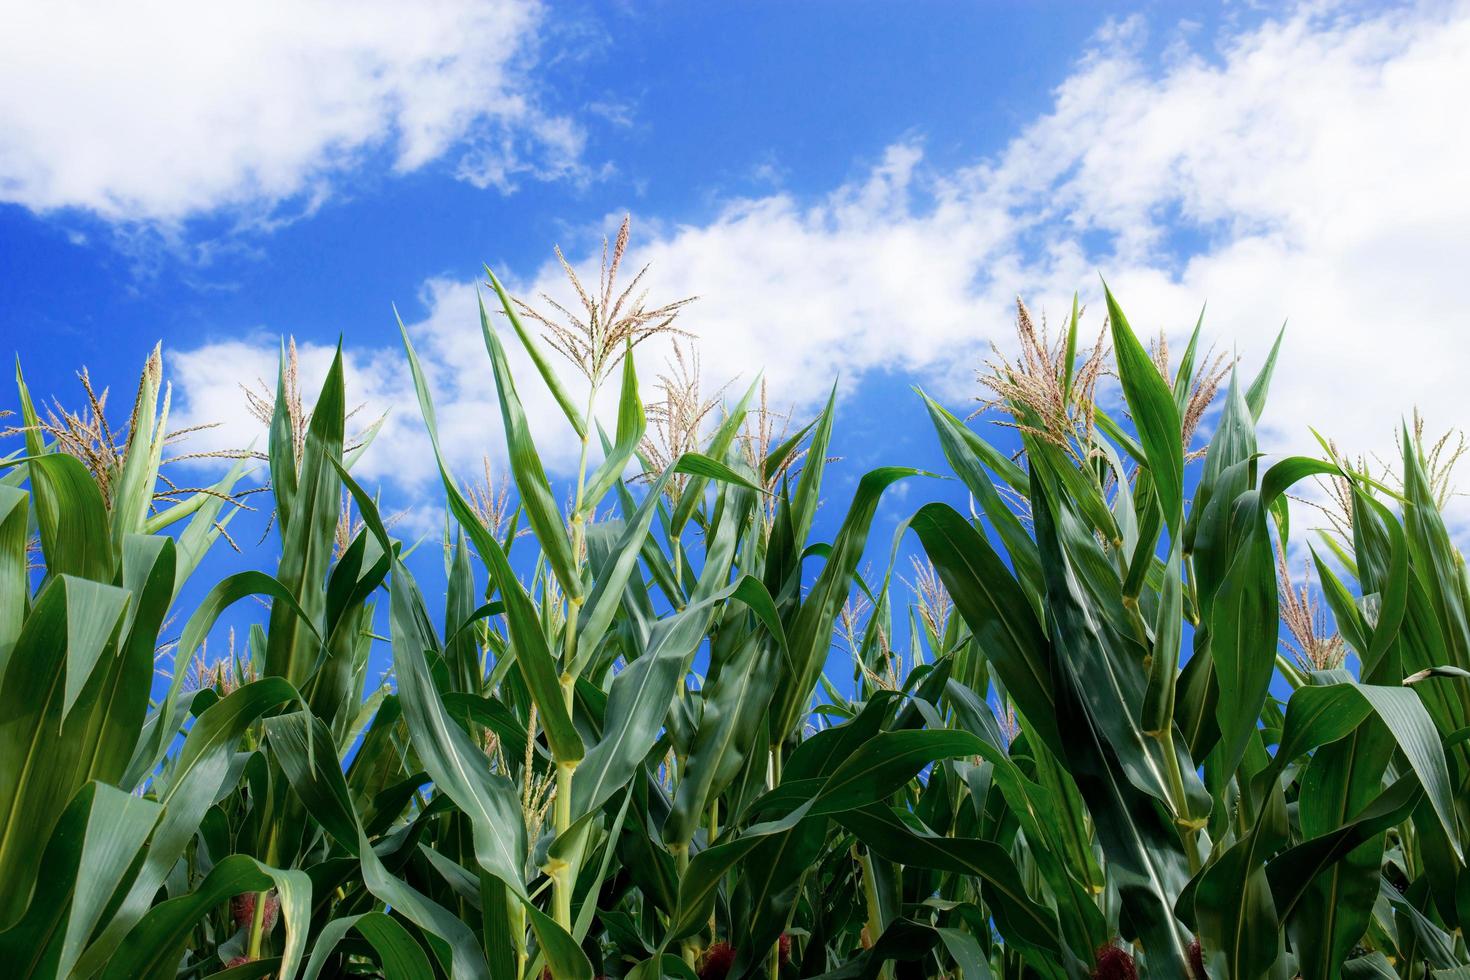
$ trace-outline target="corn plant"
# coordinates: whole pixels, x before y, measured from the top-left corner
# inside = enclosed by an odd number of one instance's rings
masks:
[[[1140,343],[1110,293],[1106,335],[1082,351],[1077,307],[1055,343],[1021,309],[1021,356],[991,363],[992,441],[920,392],[970,513],[936,502],[919,506],[887,550],[869,539],[882,495],[898,481],[929,477],[905,466],[874,469],[819,522],[836,399],[790,434],[776,432],[759,383],[718,411],[686,360],[661,381],[665,401],[644,405],[633,347],[673,327],[683,302],[650,308],[615,286],[627,227],[569,323],[514,301],[490,270],[479,318],[514,490],[468,485],[442,452],[430,389],[406,329],[402,342],[445,499],[442,596],[431,602],[377,497],[352,471],[374,430],[352,437],[340,352],[307,414],[284,351],[263,455],[278,561],[209,584],[170,647],[172,606],[238,509],[242,464],[212,487],[181,491],[162,474],[168,400],[151,360],[123,437],[113,437],[102,411],[42,418],[20,383],[22,448],[0,478],[0,873],[0,949],[22,977],[782,977],[1451,977],[1466,969],[1470,597],[1463,562],[1439,514],[1443,482],[1415,434],[1405,433],[1398,478],[1374,477],[1324,444],[1322,457],[1263,461],[1255,440],[1276,357],[1247,382],[1198,352],[1199,327],[1177,367]],[[529,381],[550,387],[581,460],[569,488],[548,478],[516,387]],[[1331,534],[1294,529],[1286,493],[1308,477],[1326,481],[1341,507]],[[223,658],[198,657],[226,610],[254,596],[270,609]],[[1305,593],[1281,577],[1305,553],[1320,585]],[[571,357],[588,389],[584,402],[562,382],[555,355]],[[593,412],[602,387],[616,385],[617,412],[604,429]],[[522,346],[537,372],[513,378],[506,343]],[[391,655],[389,682],[369,677],[375,647]],[[1123,400],[1105,409],[1101,379],[1116,373]],[[159,648],[171,676],[153,692]]]
[[[991,742],[981,804],[1026,845],[1011,849],[1055,911],[1062,952],[1084,960],[1096,949],[1097,976],[1127,976],[1134,959],[1152,975],[1243,977],[1422,976],[1464,965],[1465,724],[1464,567],[1435,508],[1416,443],[1404,439],[1403,492],[1395,492],[1333,458],[1260,462],[1255,436],[1276,355],[1248,385],[1233,377],[1188,500],[1182,420],[1199,383],[1194,366],[1198,329],[1174,378],[1160,371],[1108,294],[1111,337],[1132,431],[1072,397],[1076,310],[1059,360],[1036,359],[1026,380],[1014,370],[997,386],[1022,435],[1024,465],[1018,465],[929,401],[946,456],[979,505],[974,522],[942,504],[924,505],[911,521],[1015,713],[1020,731],[1004,753]],[[1272,542],[1290,539],[1286,490],[1308,475],[1330,475],[1350,505],[1351,537],[1324,540],[1355,588],[1318,558],[1324,596],[1361,671],[1344,671],[1341,656],[1291,662],[1278,652],[1278,585]],[[1023,502],[1028,528],[996,488]],[[968,723],[957,699],[954,721]]]

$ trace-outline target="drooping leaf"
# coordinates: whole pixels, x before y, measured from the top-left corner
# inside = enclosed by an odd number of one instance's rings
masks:
[[[319,933],[302,975],[302,980],[315,980],[326,966],[336,947],[350,931],[356,931],[373,947],[386,980],[413,980],[431,975],[432,968],[422,949],[400,922],[383,912],[374,911],[345,917],[333,918]]]
[[[233,896],[245,892],[264,892],[273,888],[277,894],[286,935],[279,974],[282,980],[293,980],[303,958],[312,891],[310,877],[303,871],[274,869],[244,854],[233,854],[218,862],[193,892],[157,904],[144,915],[110,959],[102,975],[103,980],[116,980],[159,975],[174,969],[192,930],[203,916]]]

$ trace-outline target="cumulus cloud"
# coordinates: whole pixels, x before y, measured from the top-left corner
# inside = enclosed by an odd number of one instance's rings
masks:
[[[484,455],[498,462],[504,457],[503,427],[479,323],[475,285],[434,279],[424,286],[423,297],[431,312],[409,330],[433,395],[439,432],[453,470],[466,479],[479,473]],[[265,446],[266,427],[244,410],[243,384],[259,391],[274,391],[280,349],[278,338],[261,335],[210,343],[193,349],[165,349],[167,372],[176,387],[173,426],[211,425],[190,438],[191,452]],[[349,436],[382,418],[382,424],[356,471],[368,481],[389,480],[411,492],[439,479],[402,348],[355,350],[344,349],[344,380],[349,407],[357,411],[349,423]],[[537,380],[534,366],[521,348],[512,343],[508,352],[521,397],[544,445],[539,448],[549,468],[564,470],[576,465],[577,455],[555,400]],[[297,344],[303,398],[310,407],[335,355],[334,347],[306,341]]]
[[[0,14],[0,199],[42,212],[65,208],[85,209],[111,221],[172,223],[227,207],[267,215],[283,201],[299,199],[309,205],[327,193],[337,172],[371,152],[383,153],[395,171],[411,171],[452,152],[458,154],[457,173],[482,185],[510,186],[519,175],[560,176],[577,169],[584,137],[573,121],[543,111],[524,74],[543,14],[539,0],[432,0],[409,7],[386,0],[273,0],[229,5],[160,0],[126,4],[68,1],[54,4],[6,4]]]
[[[1061,314],[1078,288],[1099,325],[1097,271],[1103,271],[1138,331],[1165,329],[1178,340],[1208,299],[1207,331],[1255,368],[1284,320],[1291,321],[1263,438],[1275,452],[1314,449],[1309,424],[1343,439],[1349,449],[1390,449],[1397,419],[1418,404],[1435,428],[1467,423],[1460,393],[1470,356],[1457,285],[1470,260],[1470,196],[1464,193],[1463,163],[1470,148],[1462,107],[1470,92],[1470,7],[1433,4],[1364,16],[1316,4],[1221,39],[1207,52],[1173,48],[1162,65],[1139,54],[1137,21],[1109,27],[1056,91],[1053,106],[988,158],[946,173],[925,165],[921,142],[897,143],[862,177],[813,202],[782,194],[729,202],[713,220],[699,225],[663,225],[630,259],[654,262],[655,299],[701,294],[683,324],[698,332],[708,375],[751,377],[763,367],[777,392],[803,406],[815,402],[839,373],[850,388],[875,371],[901,372],[922,379],[953,400],[973,393],[973,371],[994,338],[1006,342],[1014,295]],[[411,328],[437,369],[443,407],[466,446],[484,447],[499,429],[467,285],[433,283],[427,321]],[[559,273],[549,265],[519,284],[559,292]],[[534,410],[550,426],[556,408],[547,399]],[[662,352],[650,348],[642,363],[653,366]]]

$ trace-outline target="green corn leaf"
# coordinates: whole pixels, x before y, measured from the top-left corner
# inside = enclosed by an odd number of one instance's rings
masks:
[[[1111,292],[1104,286],[1113,343],[1122,387],[1142,444],[1167,526],[1172,536],[1177,534],[1182,524],[1183,483],[1183,446],[1179,413],[1168,385],[1137,338]]]
[[[1373,820],[1395,794],[1379,794],[1386,767],[1394,751],[1394,740],[1380,720],[1370,719],[1345,737],[1316,749],[1299,780],[1298,817],[1306,851],[1299,851],[1283,865],[1274,858],[1268,872],[1278,910],[1288,925],[1304,980],[1329,979],[1367,929],[1376,897],[1384,846],[1382,831],[1390,824],[1375,826]],[[1423,794],[1417,779],[1410,774],[1395,783],[1405,806],[1400,816],[1387,807],[1393,823],[1400,822],[1412,813]]]
[[[100,659],[110,647],[129,596],[123,590],[68,576],[50,577],[25,623],[13,651],[13,660],[0,685],[0,717],[6,720],[0,735],[0,879],[8,883],[0,892],[0,928],[12,925],[24,910],[35,880],[43,849],[57,819],[83,780],[77,770],[86,768],[89,747],[84,743],[89,720],[82,711],[68,712],[80,698],[99,689],[103,672],[96,669]]]
[[[1330,672],[1320,678],[1325,682],[1297,689],[1288,702],[1283,738],[1273,761],[1277,769],[1317,745],[1340,739],[1359,725],[1370,713],[1376,714],[1388,728],[1424,789],[1426,798],[1458,857],[1463,860],[1456,825],[1453,790],[1438,731],[1418,695],[1410,688],[1358,684],[1344,672]]]
[[[677,786],[672,808],[663,828],[664,840],[671,844],[688,844],[712,801],[734,780],[765,733],[764,722],[777,679],[776,660],[779,655],[776,644],[758,632],[750,634],[727,662],[723,663],[704,690],[704,707],[690,751],[685,774]],[[756,585],[756,579],[744,580]]]
[[[564,592],[571,598],[581,598],[582,588],[566,527],[553,497],[521,403],[516,391],[505,352],[498,336],[491,327],[482,301],[479,308],[483,338],[490,358],[498,392],[510,465],[525,512],[546,557]],[[438,445],[427,388],[405,330],[403,336],[425,420],[429,425],[438,455]]]
[[[814,815],[841,813],[890,796],[928,765],[939,760],[974,755],[980,751],[980,740],[968,732],[952,730],[911,730],[884,732],[864,742],[832,772],[813,801],[810,813]]]
[[[1291,486],[1310,476],[1343,476],[1342,469],[1332,462],[1307,457],[1287,457],[1272,465],[1263,477],[1261,483],[1261,498],[1264,506],[1269,507],[1282,497]]]
[[[157,381],[150,368],[160,354],[161,345],[156,345],[151,354],[148,367],[144,370],[132,411],[133,424],[128,434],[122,469],[112,493],[111,522],[112,541],[114,554],[120,554],[125,536],[142,531],[157,483],[169,412],[169,399],[166,394],[161,414],[157,406],[158,394]]]
[[[1399,658],[1390,658],[1389,654],[1399,637],[1408,607],[1411,583],[1409,564],[1410,549],[1402,526],[1382,504],[1372,499],[1360,489],[1355,489],[1356,523],[1360,544],[1358,550],[1365,558],[1363,571],[1364,591],[1376,592],[1379,597],[1379,608],[1366,649],[1360,648],[1362,680],[1374,683],[1389,681],[1403,670]],[[1375,524],[1387,534],[1375,537],[1380,560],[1370,564],[1369,528]],[[1425,668],[1426,677],[1441,668]],[[1411,676],[1402,681],[1407,685],[1415,682]],[[1388,552],[1386,561],[1381,560],[1384,549]]]
[[[88,698],[91,726],[85,740],[91,744],[91,757],[84,776],[117,785],[125,781],[128,764],[139,743],[149,710],[149,696],[155,676],[155,657],[159,633],[168,615],[176,574],[176,548],[171,537],[130,535],[123,539],[120,575],[121,587],[132,596],[119,631],[115,656],[107,659],[105,673],[94,697]]]
[[[88,937],[101,921],[116,892],[125,886],[160,812],[159,805],[96,782],[88,782],[76,793],[56,824],[41,860],[38,886],[24,918],[0,936],[0,956],[4,956],[9,974],[19,978],[68,977]]]
[[[472,630],[465,628],[478,621],[475,597],[476,585],[469,558],[469,550],[463,529],[457,529],[453,536],[454,544],[448,560],[444,622],[444,648],[446,660],[449,666],[453,689],[461,691],[478,691],[481,680],[481,668],[478,645]],[[361,540],[366,541],[371,536],[362,534]]]
[[[267,718],[263,726],[271,747],[291,786],[311,816],[341,847],[356,856],[361,827],[327,729],[320,720],[307,710]]]
[[[372,946],[386,980],[414,980],[432,975],[433,969],[422,949],[404,926],[391,916],[382,912],[375,911],[331,919],[320,931],[302,975],[302,980],[315,980],[326,966],[335,949],[351,931],[355,931]]]
[[[788,634],[795,674],[790,683],[785,683],[773,709],[777,733],[788,733],[798,724],[825,663],[833,625],[849,591],[866,543],[868,533],[884,491],[898,481],[915,475],[927,475],[922,471],[904,467],[883,467],[869,472],[862,477],[822,572],[803,601]]]
[[[305,711],[268,719],[265,728],[294,792],[316,820],[347,852],[360,857],[367,888],[417,924],[450,944],[453,954],[454,977],[486,976],[483,957],[475,944],[472,933],[440,907],[389,874],[368,843],[335,755],[327,751],[329,735],[320,721]],[[317,977],[330,953],[352,927],[372,944],[389,976],[418,977],[423,953],[400,924],[378,912],[333,920],[321,931],[304,976]]]
[[[1400,975],[1382,951],[1374,950],[1366,955],[1352,958],[1342,964],[1342,975],[1345,980],[1399,980]],[[1444,980],[1461,980],[1461,978],[1448,977]]]
[[[665,980],[670,977],[679,980],[698,980],[698,974],[679,957],[671,954],[662,954],[640,961],[626,974],[626,980]]]
[[[741,975],[762,970],[768,961],[766,956],[775,945],[793,913],[801,883],[814,863],[819,860],[827,833],[826,820],[807,817],[786,832],[762,837],[759,843],[742,862],[731,901],[734,908],[745,910],[740,920],[732,923],[731,939],[737,950],[731,973]]]
[[[693,934],[706,924],[718,890],[726,874],[772,836],[790,832],[802,822],[808,807],[800,806],[782,818],[748,827],[736,839],[704,849],[694,856],[679,883],[677,910],[664,941],[670,944]]]
[[[206,493],[197,494],[187,502],[168,509],[155,516],[146,527],[147,533],[157,533],[165,524],[155,524],[156,520],[172,522],[171,518],[177,508],[189,508],[189,522],[176,538],[176,575],[174,593],[176,598],[185,583],[240,509],[237,505],[226,514],[221,515],[225,502],[235,485],[245,472],[245,461],[239,461]]]
[[[114,571],[113,553],[107,511],[98,487],[84,464],[73,456],[58,452],[9,460],[5,466],[25,462],[28,467],[33,508],[48,576],[70,575],[102,583],[111,583]]]
[[[1010,486],[1015,480],[1026,486],[1027,478],[1010,460],[985,443],[954,416],[920,391],[940,439],[941,447],[950,466],[979,503],[983,512],[991,522],[1005,547],[1017,577],[1031,594],[1040,592],[1041,577],[1035,544],[1010,506],[1006,504],[986,470],[994,464],[1007,468],[1002,478]]]
[[[1266,814],[1253,831],[1222,853],[1200,874],[1195,891],[1194,908],[1202,946],[1211,950],[1210,964],[1220,975],[1235,977],[1265,977],[1284,952],[1279,913],[1265,872],[1265,857],[1285,843],[1288,835],[1286,804],[1278,787],[1272,786],[1263,809]]]
[[[1029,493],[1029,475],[1009,457],[973,432],[958,419],[919,389],[918,394],[924,399],[944,443],[952,443],[968,450],[979,464],[997,475],[1006,487],[1022,495]],[[946,457],[966,484],[988,482],[982,471],[975,470],[968,464],[962,468],[951,458],[952,452],[946,449]],[[964,459],[964,453],[956,452],[954,456]]]
[[[1253,418],[1259,421],[1264,408],[1270,384],[1286,329],[1284,323],[1262,367],[1248,389],[1245,397]]]
[[[1393,909],[1401,951],[1409,953],[1429,966],[1449,970],[1458,966],[1455,940],[1412,901],[1399,892],[1387,877],[1380,877],[1380,895]]]
[[[1173,389],[1176,406],[1182,419],[1193,388],[1194,376],[1194,364],[1197,354],[1199,340],[1201,335],[1205,308],[1202,307],[1186,347],[1184,354],[1180,360],[1176,375],[1173,381]]]
[[[540,346],[525,328],[515,308],[514,302],[490,268],[485,266],[485,271],[490,285],[495,292],[504,312],[544,382],[563,411],[578,436],[584,439],[588,436],[587,426],[578,408],[565,389]]]
[[[25,446],[24,455],[31,456],[38,456],[45,452],[41,425],[28,388],[23,376],[19,354],[16,355],[15,377],[20,405],[21,424]],[[13,462],[19,461],[13,457],[8,461]]]
[[[11,652],[19,636],[30,595],[27,554],[29,495],[24,491],[10,486],[0,486],[0,681],[2,681]]]
[[[1163,575],[1163,588],[1160,594],[1154,624],[1154,638],[1150,658],[1150,670],[1140,725],[1146,734],[1156,736],[1173,730],[1179,656],[1182,640],[1183,612],[1183,593],[1181,559],[1182,544],[1176,540],[1172,544]]]
[[[1111,879],[1115,879],[1130,921],[1148,947],[1153,966],[1183,972],[1187,941],[1171,912],[1188,880],[1183,842],[1161,814],[1160,802],[1166,798],[1159,787],[1170,782],[1160,770],[1169,762],[1163,753],[1176,748],[1145,740],[1129,713],[1141,707],[1142,683],[1122,670],[1116,636],[1099,624],[1100,614],[1084,596],[1083,575],[1099,587],[1107,584],[1095,567],[1083,563],[1096,543],[1061,496],[1033,470],[1032,508],[1047,590],[1049,631],[1057,647],[1052,673],[1061,746],[1060,756],[1090,811]],[[1181,773],[1192,818],[1199,803],[1190,789],[1193,773]]]
[[[623,359],[622,383],[618,413],[616,441],[606,453],[603,461],[588,481],[583,497],[582,512],[586,514],[594,512],[598,504],[619,478],[634,456],[646,429],[647,420],[639,393],[637,378],[630,346]]]
[[[740,400],[730,411],[710,438],[703,455],[721,467],[741,429],[749,403],[759,381],[755,381],[747,390]],[[672,538],[680,535],[702,500],[709,477],[723,478],[722,474],[730,471],[726,467],[717,472],[703,473],[693,469],[694,478],[690,480],[684,489],[669,521],[669,531]]]
[[[1108,927],[1086,886],[1102,877],[1093,859],[1087,829],[1082,824],[1079,805],[1064,805],[1064,795],[1028,777],[1005,750],[1003,741],[995,737],[995,720],[978,696],[954,679],[946,684],[946,698],[951,701],[962,727],[981,737],[985,744],[978,753],[992,768],[993,780],[1028,840],[1038,843],[1030,852],[1058,902],[1060,928],[1069,949],[1078,956],[1087,956],[1108,939]]]
[[[701,454],[687,452],[655,480],[613,548],[613,560],[599,576],[580,612],[577,628],[577,658],[569,669],[570,673],[580,676],[612,623],[627,584],[641,557],[646,554],[644,548],[665,487],[675,473],[695,474],[761,492],[759,488],[729,467]]]
[[[158,976],[173,971],[199,919],[236,894],[276,889],[286,933],[279,976],[284,980],[294,978],[302,960],[309,921],[312,887],[310,877],[303,871],[274,869],[246,855],[236,854],[221,859],[192,893],[158,903],[140,920],[108,963],[101,980],[126,980],[130,978]]]
[[[1233,771],[1240,760],[1255,726],[1274,671],[1277,642],[1277,589],[1275,561],[1260,497],[1250,490],[1237,503],[1238,522],[1246,528],[1211,611],[1212,652],[1219,693],[1215,714],[1220,730],[1219,762],[1225,772]]]
[[[483,952],[474,933],[459,917],[392,874],[378,857],[366,836],[361,836],[358,848],[360,854],[364,885],[370,893],[430,935],[437,937],[448,946],[451,960],[449,973],[452,980],[487,980],[491,975]]]
[[[498,586],[506,608],[506,617],[516,664],[541,713],[542,723],[554,754],[560,762],[580,761],[586,750],[568,711],[552,654],[530,596],[516,578],[507,558],[497,542],[489,534],[482,534],[481,554]]]
[[[1100,432],[1122,449],[1143,468],[1147,470],[1147,455],[1142,445],[1124,427],[1101,408],[1095,408],[1095,422]]]
[[[1075,290],[1068,323],[1063,360],[1063,375],[1062,384],[1064,400],[1070,400],[1075,371],[1075,366],[1080,315],[1079,295]]]
[[[654,481],[632,518],[627,522],[612,549],[612,559],[600,572],[586,602],[581,608],[576,626],[577,659],[569,668],[570,673],[580,676],[612,624],[621,602],[630,577],[636,568],[660,504],[662,493],[676,471],[676,467],[670,467]]]
[[[502,702],[491,697],[467,694],[462,692],[451,692],[445,696],[444,703],[451,716],[467,727],[472,723],[494,732],[507,745],[525,746],[527,739],[526,725]],[[549,753],[538,745],[536,750],[539,758],[549,758]]]
[[[601,806],[632,777],[664,723],[679,684],[720,603],[737,593],[744,579],[718,590],[714,585],[727,579],[738,518],[721,522],[707,559],[701,586],[690,604],[673,616],[655,623],[644,650],[615,677],[610,687],[602,735],[576,770],[572,785],[574,819]]]
[[[575,939],[551,918],[527,900],[524,905],[542,952],[549,964],[553,977],[569,980],[592,980],[593,974],[591,963]]]
[[[791,504],[790,513],[792,539],[799,546],[805,543],[819,502],[821,483],[827,463],[827,454],[834,422],[836,389],[834,383],[824,407],[815,420],[812,437]]]
[[[482,868],[519,894],[524,892],[523,870],[527,844],[520,803],[513,786],[503,774],[492,773],[484,754],[451,718],[429,672],[428,659],[439,651],[421,594],[411,574],[395,554],[390,593],[390,620],[394,667],[405,717],[417,754],[437,787],[467,814],[473,828],[476,859]],[[356,502],[368,530],[376,536],[385,552],[395,553],[373,499],[342,469],[340,475]]]
[[[1002,847],[992,841],[960,837],[944,837],[911,828],[887,806],[871,806],[841,814],[837,820],[877,855],[906,866],[943,871],[975,878],[982,882],[986,902],[995,917],[997,927],[1009,945],[1041,955],[1041,963],[1063,956],[1064,949],[1055,913],[1028,895],[1013,859]]]
[[[553,657],[528,594],[514,576],[503,548],[480,522],[446,468],[440,448],[434,410],[423,374],[407,335],[399,321],[421,407],[452,514],[471,538],[501,592],[515,645],[515,661],[534,694],[547,731],[559,758],[568,761],[580,759],[584,750],[563,699]],[[509,440],[513,430],[524,431],[524,418],[507,373],[501,395]],[[532,446],[528,460],[521,461],[531,485],[541,487],[546,504],[552,499]],[[532,523],[547,555],[555,567],[554,554],[534,515]],[[570,570],[570,543],[557,515],[554,541],[566,542],[568,566]],[[487,344],[492,347],[492,360],[500,347],[485,322]],[[581,595],[579,577],[570,594]],[[566,579],[558,572],[558,581],[566,587]],[[524,500],[527,492],[525,484],[520,485]],[[380,536],[386,551],[386,533]],[[517,466],[513,449],[512,466]],[[344,475],[349,487],[355,485]]]
[[[939,573],[960,614],[985,649],[1013,701],[1049,748],[1061,755],[1061,738],[1056,727],[1056,709],[1051,683],[1051,648],[1021,587],[985,538],[948,505],[936,503],[922,506],[910,523]]]
[[[298,603],[296,597],[285,585],[264,572],[248,570],[226,577],[212,587],[185,625],[179,644],[175,649],[174,664],[169,687],[152,720],[151,729],[140,742],[127,771],[126,783],[133,786],[160,762],[182,724],[190,706],[180,698],[190,661],[195,651],[199,649],[225,609],[244,598],[252,596],[266,596],[272,600],[273,614],[276,607],[293,613],[305,626],[306,632],[320,642],[320,637],[307,612]]]
[[[65,591],[66,609],[66,658],[62,696],[61,722],[63,727],[85,689],[95,690],[91,682],[105,653],[115,652],[114,643],[119,622],[131,598],[125,590],[80,579],[68,578]]]
[[[804,866],[787,858],[777,868],[777,859],[809,849],[812,836],[822,836],[823,820],[808,815],[827,778],[871,738],[876,737],[892,710],[895,692],[883,691],[871,698],[858,717],[842,725],[827,729],[802,742],[791,755],[780,787],[752,805],[741,820],[754,819],[752,813],[779,812],[779,817],[745,827],[737,837],[706,848],[693,857],[678,885],[677,908],[664,943],[675,942],[693,933],[707,920],[718,889],[728,871],[747,861],[760,870],[761,884],[755,887],[769,895],[769,889],[799,873]],[[769,909],[771,902],[756,895],[753,904]],[[858,800],[858,805],[876,802]]]
[[[341,486],[335,465],[342,457],[346,408],[342,356],[340,344],[312,412],[300,461],[298,484],[286,507],[278,503],[278,514],[289,510],[290,519],[281,521],[281,559],[276,578],[296,600],[295,609],[284,603],[272,604],[263,672],[284,677],[302,691],[321,653],[321,636],[325,615],[325,594],[320,584],[326,579],[336,533],[341,501]]]
[[[579,943],[584,941],[599,910],[596,898],[598,884],[607,881],[617,850],[616,845],[620,838],[634,794],[629,793],[624,795],[623,802],[607,833],[602,860],[593,882],[594,886],[584,898],[581,906],[577,913],[572,932],[574,937]]]
[[[769,451],[762,463],[761,478],[768,484],[789,465],[801,443],[817,424],[818,419],[814,419]]]
[[[111,968],[113,958],[129,931],[147,914],[156,893],[194,835],[229,773],[234,750],[243,732],[265,714],[289,702],[300,702],[300,695],[282,678],[267,678],[245,685],[212,705],[197,718],[161,785],[155,786],[155,797],[164,809],[151,838],[143,864],[115,914],[78,961],[78,973],[92,975],[106,963]],[[251,890],[253,885],[238,890]]]
[[[1414,776],[1404,776],[1397,780],[1365,806],[1331,830],[1311,837],[1273,857],[1268,864],[1267,871],[1277,906],[1283,917],[1290,915],[1316,878],[1363,844],[1389,828],[1405,821],[1423,796],[1423,787]],[[1331,962],[1340,962],[1347,951],[1341,950],[1319,969],[1331,969]],[[1377,876],[1375,872],[1373,883],[1374,895],[1377,889]],[[1331,946],[1323,946],[1324,950],[1330,952]]]
[[[298,488],[296,441],[291,415],[290,394],[287,381],[288,363],[286,347],[283,340],[278,355],[278,376],[268,441],[268,460],[271,477],[272,494],[276,501],[277,517],[282,523],[282,535],[286,533],[286,526],[294,516],[293,504]]]

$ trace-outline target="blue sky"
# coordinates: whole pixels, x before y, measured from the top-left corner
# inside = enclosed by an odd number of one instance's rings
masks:
[[[181,422],[222,422],[201,448],[240,446],[255,434],[236,386],[267,372],[280,335],[294,334],[316,372],[340,334],[350,355],[349,396],[395,411],[363,472],[430,526],[435,496],[391,316],[397,303],[430,371],[457,469],[499,452],[498,425],[472,303],[477,267],[489,261],[517,291],[564,290],[549,260],[556,242],[584,270],[625,211],[633,214],[635,262],[650,261],[652,300],[701,295],[681,323],[698,335],[709,383],[766,372],[776,396],[802,416],[841,377],[838,454],[829,497],[840,502],[863,470],[884,462],[943,468],[910,384],[965,410],[990,343],[1008,344],[1014,296],[1060,316],[1074,288],[1093,301],[1104,273],[1138,328],[1181,339],[1206,300],[1211,338],[1253,370],[1283,320],[1292,324],[1265,435],[1273,451],[1309,449],[1314,424],[1357,453],[1389,449],[1396,418],[1418,404],[1435,430],[1465,424],[1461,380],[1469,352],[1457,286],[1470,259],[1464,106],[1470,95],[1470,9],[1463,4],[1031,3],[536,3],[531,0],[444,0],[406,19],[399,4],[259,4],[244,12],[162,2],[145,11],[9,8],[0,19],[0,337],[20,354],[34,390],[71,398],[76,367],[126,392],[150,346],[162,340]],[[569,465],[549,399],[527,398],[553,467]],[[886,507],[875,541],[919,500],[953,492],[938,484],[912,487]],[[644,379],[654,377],[668,351],[650,348],[639,357]]]
[[[393,137],[386,129],[352,166],[330,174],[330,197],[310,214],[269,231],[236,231],[260,206],[195,209],[161,223],[106,220],[84,204],[39,212],[16,203],[0,208],[0,260],[10,273],[3,314],[6,331],[33,331],[48,339],[75,337],[81,355],[145,350],[153,341],[227,337],[264,329],[322,341],[342,331],[353,345],[391,341],[390,302],[412,310],[422,282],[433,276],[470,276],[482,260],[507,269],[533,270],[547,260],[552,242],[585,245],[606,216],[631,208],[642,222],[708,222],[732,199],[783,191],[814,199],[863,174],[896,142],[921,140],[930,166],[956,168],[998,151],[1021,127],[1042,113],[1090,40],[1107,22],[1139,13],[1173,33],[1180,19],[1216,25],[1253,17],[1209,3],[1187,12],[1173,4],[1012,3],[980,4],[553,4],[546,9],[530,85],[548,112],[572,116],[585,135],[584,172],[546,181],[522,174],[511,193],[456,178],[456,148],[408,174],[393,174]],[[298,196],[271,204],[270,220],[299,216],[309,203]],[[30,371],[42,379],[53,377],[44,352],[27,353]],[[75,361],[59,355],[54,378],[65,378]]]

